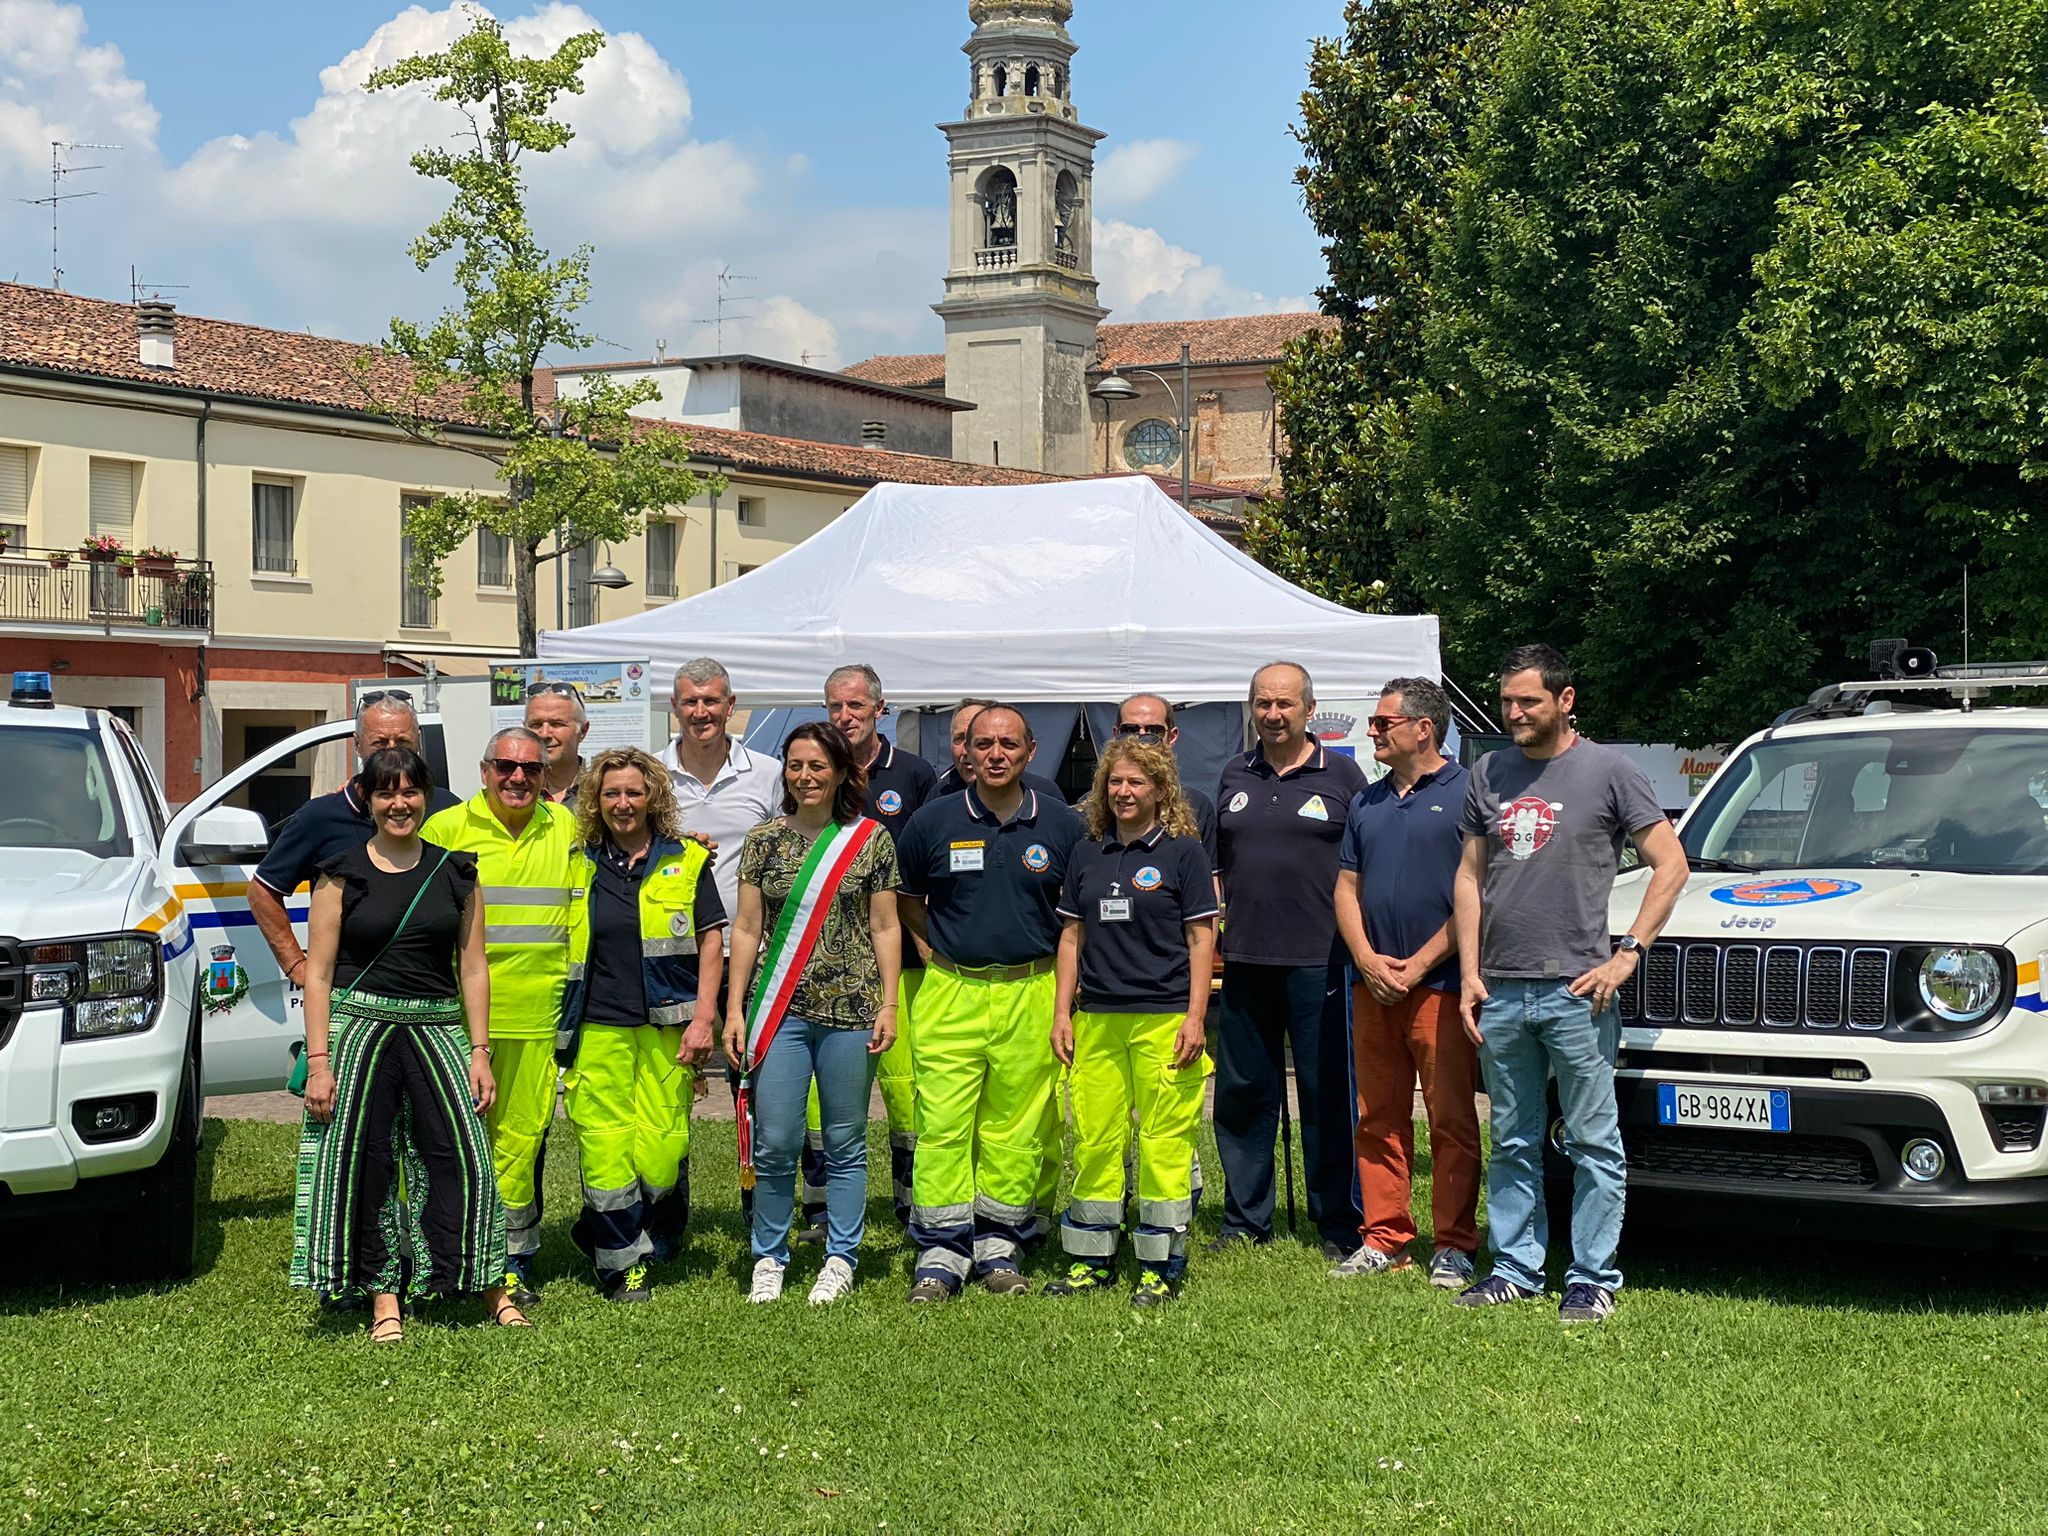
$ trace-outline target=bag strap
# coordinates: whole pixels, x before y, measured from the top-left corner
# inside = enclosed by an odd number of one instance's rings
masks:
[[[335,996],[348,997],[362,986],[364,980],[402,934],[409,920],[425,893],[453,852],[443,848],[441,858],[429,872],[405,910],[391,936],[359,974],[354,983],[338,992]]]

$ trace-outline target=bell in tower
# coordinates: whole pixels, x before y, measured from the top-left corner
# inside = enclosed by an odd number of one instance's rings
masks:
[[[1073,0],[970,0],[970,99],[960,120],[939,125],[949,143],[951,248],[943,302],[934,307],[946,324],[946,392],[977,407],[954,417],[954,458],[1066,474],[1086,473],[1090,422],[1085,385],[1102,310],[1092,269],[1090,196],[1094,147],[1104,135],[1080,124],[1071,96],[1074,43],[1067,30]]]

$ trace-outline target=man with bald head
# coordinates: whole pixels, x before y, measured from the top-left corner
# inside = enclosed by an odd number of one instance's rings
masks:
[[[1216,1067],[1214,1125],[1225,1176],[1225,1213],[1218,1246],[1272,1241],[1275,1144],[1291,1042],[1309,1212],[1329,1258],[1343,1260],[1355,1247],[1362,1218],[1353,1189],[1350,1086],[1342,952],[1337,943],[1334,896],[1349,805],[1367,780],[1355,761],[1326,747],[1307,732],[1314,704],[1313,681],[1300,663],[1276,660],[1255,672],[1248,695],[1258,745],[1226,764],[1218,788],[1218,868],[1226,908],[1221,947],[1225,961],[1218,1024],[1210,1046]]]

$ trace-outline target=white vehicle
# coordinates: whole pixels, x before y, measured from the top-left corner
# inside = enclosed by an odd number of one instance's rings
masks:
[[[281,1089],[302,1041],[298,992],[285,983],[247,908],[247,883],[269,842],[261,815],[221,803],[251,777],[282,758],[352,733],[347,719],[314,728],[269,748],[172,815],[138,742],[122,721],[102,710],[53,706],[47,673],[18,673],[0,720],[0,1034],[0,1218],[109,1212],[108,1267],[138,1278],[189,1274],[194,1260],[202,1102],[205,1095]],[[439,722],[422,721],[430,755],[439,755]],[[305,922],[304,887],[286,902],[296,923]]]
[[[1872,652],[1893,676],[1830,687],[1739,747],[1692,805],[1677,828],[1692,870],[1669,924],[1617,998],[1620,1032],[1617,1090],[1627,1152],[1631,1211],[1870,1236],[2048,1247],[2048,996],[2048,708],[1978,707],[1997,688],[2048,687],[2048,666],[1937,668],[1932,654],[1889,643]],[[1610,917],[1618,935],[1637,913],[1644,870],[1617,880]]]

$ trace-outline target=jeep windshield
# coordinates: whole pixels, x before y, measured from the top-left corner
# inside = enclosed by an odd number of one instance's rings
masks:
[[[1757,870],[1809,867],[1897,868],[1987,874],[2048,874],[2048,732],[1938,728],[1779,737],[1759,743],[1736,759],[1707,792],[1686,823],[1681,842],[1694,861]]]
[[[104,858],[125,856],[131,851],[117,791],[98,739],[89,731],[48,727],[0,726],[0,849],[54,849],[81,852]]]

